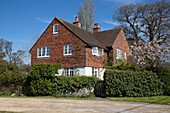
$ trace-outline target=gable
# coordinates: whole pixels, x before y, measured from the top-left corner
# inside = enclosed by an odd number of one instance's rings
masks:
[[[127,46],[128,49],[129,47],[127,40],[127,39],[123,30],[124,29],[121,29],[118,35],[117,36],[117,37],[114,41],[112,45],[112,46],[117,43],[118,43],[118,41],[122,43],[124,44],[122,45],[118,45],[121,46]]]

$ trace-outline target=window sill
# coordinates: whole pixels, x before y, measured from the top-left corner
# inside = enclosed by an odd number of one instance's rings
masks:
[[[50,56],[47,56],[43,57],[37,57],[37,59],[39,59],[50,58]]]
[[[53,33],[53,35],[58,35],[58,33]]]
[[[64,55],[64,57],[68,57],[73,55]]]
[[[102,56],[93,55],[94,57],[101,58]]]

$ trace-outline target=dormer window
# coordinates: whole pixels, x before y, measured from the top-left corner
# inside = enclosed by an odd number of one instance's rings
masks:
[[[58,33],[58,24],[54,24],[53,27],[53,35],[57,35]]]

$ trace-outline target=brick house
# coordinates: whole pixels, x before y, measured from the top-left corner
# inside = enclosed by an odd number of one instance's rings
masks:
[[[122,28],[113,29],[104,31],[100,31],[99,24],[95,24],[93,29],[93,33],[81,28],[81,24],[82,23],[78,22],[78,18],[77,16],[74,23],[72,24],[68,22],[57,17],[56,16],[53,20],[37,41],[30,50],[31,56],[31,63],[34,64],[39,62],[43,62],[60,64],[63,66],[62,67],[59,71],[59,75],[64,75],[68,76],[69,75],[73,76],[77,75],[96,76],[101,79],[103,79],[103,75],[105,70],[105,66],[107,62],[107,57],[109,56],[113,57],[113,63],[116,64],[116,59],[119,58],[123,57],[127,59],[130,54],[130,50],[124,33]]]

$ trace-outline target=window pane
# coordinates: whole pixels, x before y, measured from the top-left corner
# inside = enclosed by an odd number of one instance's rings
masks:
[[[42,56],[45,56],[45,47],[41,48],[43,49],[42,52]]]
[[[47,56],[50,56],[50,47],[47,47]]]
[[[55,25],[54,26],[54,32],[58,32],[58,24],[57,24]]]
[[[38,56],[41,56],[41,48],[38,48]]]
[[[98,48],[97,47],[93,47],[92,50],[92,54],[94,55],[98,55]]]
[[[72,54],[72,45],[69,45],[69,54]]]

